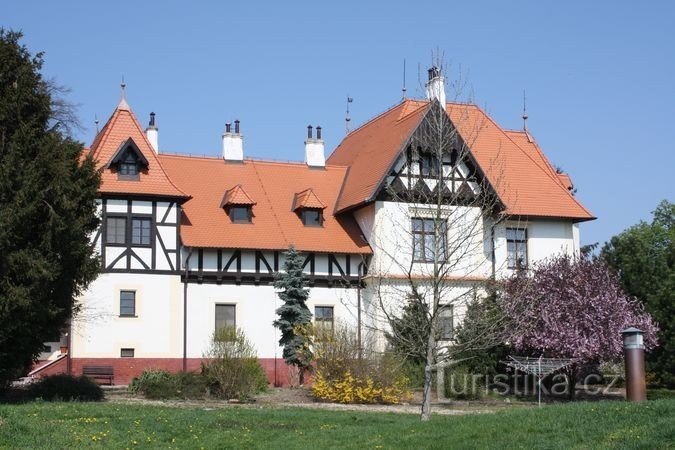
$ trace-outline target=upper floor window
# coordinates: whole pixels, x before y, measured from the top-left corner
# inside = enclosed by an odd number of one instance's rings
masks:
[[[413,257],[415,262],[431,262],[444,259],[446,254],[447,222],[441,219],[425,218],[412,218],[412,225],[413,249]],[[439,252],[436,256],[436,248]],[[436,231],[438,231],[438,238],[436,232]]]
[[[237,223],[251,223],[252,219],[252,210],[251,206],[245,205],[235,205],[229,207],[229,215],[232,222]]]
[[[127,216],[122,217],[114,216],[108,216],[105,223],[106,228],[105,232],[106,244],[111,245],[151,246],[152,242],[152,221],[151,217]]]
[[[106,166],[106,168],[112,168],[116,169],[120,179],[131,180],[138,180],[140,172],[142,168],[148,168],[148,161],[131,137],[123,142]]]
[[[304,225],[307,226],[321,227],[323,224],[323,211],[320,209],[313,209],[303,208],[301,211],[301,217]]]
[[[524,228],[506,228],[507,252],[507,265],[509,269],[526,268],[528,264],[527,247],[527,230]]]
[[[422,153],[420,156],[420,174],[423,176],[438,176],[439,172],[439,161],[435,154],[429,153]]]
[[[132,245],[140,245],[147,246],[151,245],[151,224],[152,222],[150,218],[141,218],[133,217],[132,220],[132,232],[131,241]]]
[[[111,244],[126,244],[126,218],[116,217],[108,217],[106,221],[106,243]]]

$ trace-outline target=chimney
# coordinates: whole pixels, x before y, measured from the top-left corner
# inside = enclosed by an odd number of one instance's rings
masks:
[[[433,65],[428,71],[428,81],[425,86],[426,86],[426,96],[428,100],[437,100],[441,103],[444,107],[446,103],[446,97],[444,83],[444,79],[439,68]]]
[[[243,137],[240,133],[240,121],[235,119],[234,126],[234,132],[231,131],[231,123],[226,123],[226,128],[225,132],[222,136],[223,154],[223,159],[227,161],[243,161]]]
[[[145,131],[146,132],[146,136],[152,147],[155,152],[158,153],[158,129],[155,124],[155,113],[151,111],[150,115],[150,119],[149,124]]]
[[[310,124],[307,128],[308,132],[307,139],[305,142],[305,161],[308,166],[313,167],[325,167],[324,142],[321,136],[321,126],[316,126],[316,138],[313,137],[313,128]]]

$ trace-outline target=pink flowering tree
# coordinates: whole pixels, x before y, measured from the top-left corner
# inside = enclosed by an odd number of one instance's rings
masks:
[[[577,366],[582,364],[610,360],[620,357],[623,351],[622,330],[633,326],[645,331],[645,345],[647,350],[656,347],[657,326],[638,300],[625,294],[621,289],[618,278],[609,270],[604,260],[597,258],[575,258],[563,255],[543,261],[529,271],[520,271],[505,283],[500,302],[514,332],[509,341],[517,351],[525,352],[535,356],[573,358],[578,362],[567,370],[570,397],[574,397],[574,385]]]

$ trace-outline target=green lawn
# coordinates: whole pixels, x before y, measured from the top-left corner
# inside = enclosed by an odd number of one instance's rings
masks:
[[[63,448],[84,446],[115,448],[246,448],[250,447],[286,449],[291,448],[500,448],[641,448],[650,449],[675,448],[675,400],[656,400],[637,405],[619,401],[551,405],[538,409],[515,409],[492,414],[457,416],[434,416],[429,423],[420,423],[417,415],[341,412],[323,410],[231,407],[213,410],[126,405],[113,403],[33,403],[22,405],[0,405],[0,448]]]

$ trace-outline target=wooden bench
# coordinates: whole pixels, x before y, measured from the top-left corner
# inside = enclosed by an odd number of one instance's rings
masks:
[[[114,374],[114,370],[112,366],[83,366],[83,375],[89,377],[98,382],[103,380],[107,380],[108,384],[111,385],[113,384]]]

